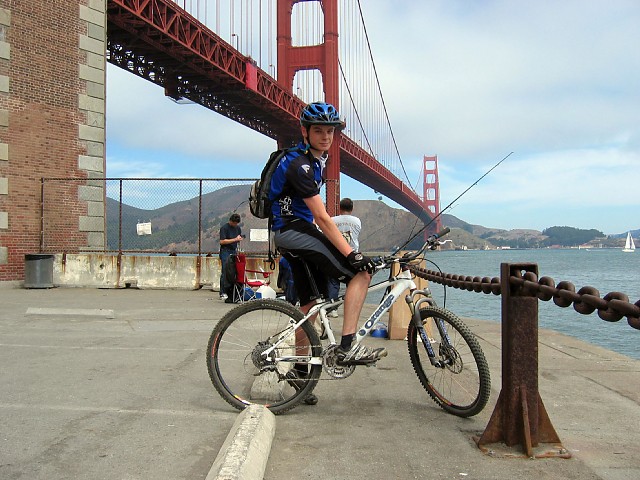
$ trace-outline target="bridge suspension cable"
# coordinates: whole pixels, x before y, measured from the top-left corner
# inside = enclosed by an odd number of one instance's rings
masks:
[[[373,56],[365,21],[361,6],[360,0],[357,0],[357,4],[364,33],[366,40],[367,47],[377,85],[380,98],[389,130],[394,147],[398,156],[399,162],[407,182],[407,184],[415,193],[415,190],[412,186],[403,163],[391,125],[380,83],[377,70]]]

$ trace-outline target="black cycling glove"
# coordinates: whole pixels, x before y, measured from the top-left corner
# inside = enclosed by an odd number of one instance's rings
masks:
[[[353,251],[346,257],[348,261],[353,268],[359,271],[367,271],[371,274],[375,268],[375,264],[372,259],[366,256],[359,252]]]

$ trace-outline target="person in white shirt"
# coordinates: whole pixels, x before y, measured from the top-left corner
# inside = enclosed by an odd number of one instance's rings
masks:
[[[360,219],[352,214],[353,210],[353,201],[349,198],[344,197],[340,202],[340,215],[332,217],[332,219],[347,242],[355,251],[359,251],[359,242],[358,240],[361,229],[361,223]],[[334,278],[328,278],[328,295],[329,299],[336,300],[339,294],[340,282]],[[329,312],[329,316],[335,318],[339,316],[336,309]]]

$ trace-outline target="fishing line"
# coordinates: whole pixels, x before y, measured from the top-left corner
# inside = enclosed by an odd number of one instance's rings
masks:
[[[401,250],[417,237],[421,233],[446,211],[457,201],[472,188],[502,163],[510,156],[515,152],[511,152],[503,158],[492,167],[467,188],[443,209],[425,225],[413,235],[401,246],[396,249],[391,255],[394,255]]]

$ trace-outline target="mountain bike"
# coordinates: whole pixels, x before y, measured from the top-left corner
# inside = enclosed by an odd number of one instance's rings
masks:
[[[216,325],[209,339],[207,350],[207,367],[213,385],[222,398],[234,407],[241,410],[254,403],[263,404],[276,414],[288,411],[304,400],[316,386],[323,371],[334,379],[346,379],[355,371],[356,365],[343,365],[338,362],[336,352],[338,346],[327,316],[327,311],[342,304],[344,300],[342,296],[334,301],[319,299],[306,315],[292,305],[280,300],[260,299],[245,303],[228,312]],[[354,344],[362,342],[384,313],[408,290],[404,298],[412,314],[406,336],[411,363],[420,382],[430,396],[442,409],[456,416],[469,417],[478,414],[486,406],[490,393],[490,372],[483,352],[476,337],[460,318],[448,310],[437,306],[428,288],[417,290],[409,266],[420,259],[423,252],[444,243],[437,240],[450,231],[447,227],[441,232],[429,237],[417,252],[375,258],[376,270],[390,269],[388,280],[369,286],[369,292],[386,289],[380,304],[357,331]],[[290,372],[295,364],[308,364],[308,375],[301,380],[291,381]],[[310,318],[317,313],[328,339],[323,344]],[[392,275],[390,266],[399,264],[399,274]]]

